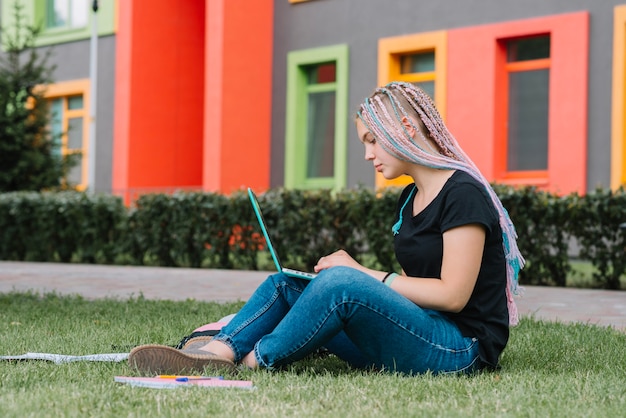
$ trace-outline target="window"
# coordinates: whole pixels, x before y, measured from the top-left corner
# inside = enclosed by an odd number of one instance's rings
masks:
[[[617,189],[621,186],[626,186],[626,64],[626,5],[615,6],[614,17],[613,65],[612,111],[611,134],[611,187],[613,190]]]
[[[285,169],[285,186],[297,188],[327,188],[338,189],[346,186],[347,142],[347,76],[348,54],[346,46],[333,47],[291,52],[288,56],[287,107],[286,118]]]
[[[549,98],[550,60],[550,36],[542,36],[512,40],[506,42],[507,63],[506,64],[508,95],[507,108],[506,157],[501,160],[506,162],[505,175],[513,175],[520,172],[543,171],[548,169],[548,120]],[[530,174],[524,173],[525,177]]]
[[[583,194],[587,191],[588,100],[587,96],[589,57],[589,12],[583,11],[453,29],[448,31],[447,127],[488,180],[502,184],[535,186],[543,190],[562,194],[575,192]]]
[[[305,67],[308,79],[307,86],[308,105],[306,147],[307,151],[306,155],[307,179],[334,177],[334,149],[336,101],[335,85],[336,77],[336,64],[333,62]]]
[[[441,115],[445,121],[446,105],[447,39],[445,31],[438,31],[380,39],[378,47],[378,84],[383,85],[393,81],[403,81],[416,84],[433,98]],[[411,177],[405,176],[390,180],[385,179],[380,173],[376,173],[375,183],[377,187],[402,186],[412,181]]]
[[[45,98],[50,101],[51,121],[50,129],[55,138],[61,138],[54,148],[56,152],[63,155],[81,153],[80,162],[70,170],[65,180],[70,186],[75,186],[80,190],[84,190],[88,185],[87,177],[88,149],[88,110],[87,106],[89,94],[88,81],[83,80],[72,82],[59,83],[46,87]]]
[[[18,0],[17,2],[23,4],[24,24],[40,27],[42,30],[34,41],[36,46],[44,46],[86,39],[91,36],[92,22],[94,15],[91,8],[93,0]],[[114,34],[117,29],[117,14],[119,0],[103,0],[98,2],[99,7],[96,14],[98,35],[102,36]],[[0,26],[4,28],[14,26],[14,0],[0,1]]]
[[[78,28],[82,28],[87,26],[91,1],[87,0],[46,0],[46,28],[63,28],[67,29]]]
[[[415,84],[431,96],[434,99],[435,87],[435,51],[431,51],[407,54],[403,54],[399,56],[400,72],[400,76],[396,79],[403,81],[411,82]]]

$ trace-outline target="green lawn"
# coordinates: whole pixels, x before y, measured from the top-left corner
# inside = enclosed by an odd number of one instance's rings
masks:
[[[391,374],[353,371],[332,357],[308,359],[280,372],[246,371],[230,378],[253,380],[256,390],[187,388],[172,390],[137,388],[114,383],[114,375],[135,375],[125,363],[72,363],[61,365],[37,361],[1,363],[0,417],[65,417],[104,416],[117,417],[296,416],[371,417],[447,416],[608,417],[626,416],[626,334],[597,326],[553,324],[525,318],[512,331],[511,341],[502,358],[502,371],[469,377],[445,376],[409,377]],[[132,346],[147,343],[174,344],[198,326],[239,310],[241,303],[225,304],[207,303],[190,300],[185,302],[153,301],[143,299],[87,301],[78,297],[13,293],[0,295],[0,355],[47,352],[77,355],[129,351]]]

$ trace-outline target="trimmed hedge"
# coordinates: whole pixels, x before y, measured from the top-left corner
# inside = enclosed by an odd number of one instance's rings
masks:
[[[78,262],[93,263],[113,263],[118,254],[121,243],[126,239],[125,226],[127,211],[121,199],[102,195],[95,196],[74,192],[41,193],[35,192],[13,192],[0,194],[0,259],[6,260]]]
[[[143,195],[128,209],[119,197],[71,192],[47,193],[16,192],[0,194],[0,259],[5,260],[124,264],[240,269],[271,269],[264,243],[246,193],[239,192],[229,196],[200,192]],[[493,185],[516,226],[519,237],[518,244],[528,263],[519,278],[522,284],[565,286],[571,258],[587,259],[594,267],[594,286],[612,289],[620,289],[620,277],[626,273],[626,231],[620,230],[619,225],[626,221],[626,192],[622,188],[616,192],[598,189],[583,196],[576,195],[558,196],[529,187],[521,188]],[[365,265],[386,270],[398,270],[390,228],[400,190],[392,188],[376,192],[363,188],[338,192],[273,189],[258,197],[276,247],[288,266],[310,269],[321,255],[343,248]]]

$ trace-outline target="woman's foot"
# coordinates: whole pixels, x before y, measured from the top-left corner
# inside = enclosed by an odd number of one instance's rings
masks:
[[[233,359],[234,361],[234,354],[232,350],[229,346],[224,343],[220,341],[211,340],[205,345],[199,348],[200,351],[213,353],[224,358]],[[255,369],[258,368],[258,363],[255,356],[253,351],[245,356],[241,361],[241,364],[251,369]]]
[[[212,353],[224,358],[231,359],[229,360],[234,361],[234,354],[231,348],[223,342],[214,340],[210,337],[200,337],[205,339],[204,344],[196,346],[199,351]],[[194,338],[193,341],[201,341]]]
[[[235,369],[235,365],[231,359],[218,354],[209,352],[201,349],[207,345],[211,337],[198,337],[190,340],[179,350],[168,346],[160,345],[144,345],[136,347],[131,351],[128,360],[130,366],[137,369],[141,374],[170,374],[174,375],[194,372],[198,372],[202,373],[205,369],[218,370],[226,370],[230,371]]]
[[[242,359],[241,363],[251,369],[257,369],[259,366],[253,351],[249,353]]]

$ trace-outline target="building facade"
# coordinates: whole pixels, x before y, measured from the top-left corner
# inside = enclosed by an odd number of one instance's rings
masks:
[[[95,15],[88,0],[20,0],[31,24],[40,23],[44,29],[37,45],[53,49],[54,83],[45,90],[55,113],[55,129],[66,132],[65,151],[82,150],[82,165],[70,175],[83,188],[124,196],[128,202],[141,193],[189,189],[229,193],[247,186],[260,190],[277,187],[342,189],[362,185],[373,188],[401,184],[408,179],[390,182],[378,176],[365,160],[353,123],[356,106],[377,87],[395,79],[416,83],[431,94],[452,133],[490,181],[516,185],[531,185],[560,194],[584,193],[597,187],[616,189],[626,183],[626,85],[626,2],[622,0],[480,0],[475,2],[404,0],[101,0]],[[12,24],[12,0],[0,0],[1,23],[5,31]],[[95,78],[89,53],[95,46],[97,73]],[[94,22],[98,37],[93,41]]]

